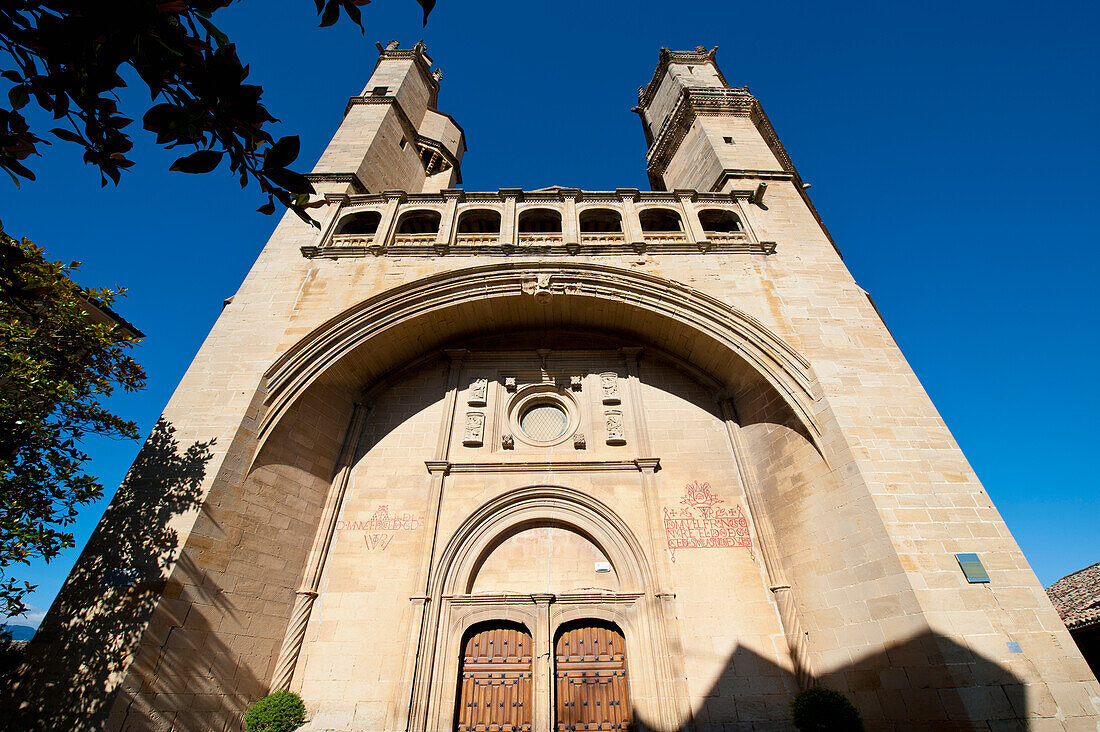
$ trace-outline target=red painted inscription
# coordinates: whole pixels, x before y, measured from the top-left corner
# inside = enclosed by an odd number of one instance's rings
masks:
[[[685,487],[685,494],[680,503],[684,508],[664,508],[664,522],[667,544],[674,563],[676,559],[675,551],[679,549],[707,549],[748,548],[751,558],[755,561],[748,521],[741,507],[737,504],[732,508],[718,507],[724,501],[711,491],[709,483],[701,483],[697,481]]]
[[[408,513],[404,513],[390,516],[387,505],[381,505],[367,521],[339,521],[336,527],[337,531],[364,531],[364,541],[368,551],[385,551],[399,531],[414,531],[422,527],[424,523],[424,516]]]

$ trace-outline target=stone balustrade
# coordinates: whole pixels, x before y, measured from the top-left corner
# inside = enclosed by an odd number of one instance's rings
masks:
[[[437,194],[408,194],[398,191],[364,195],[328,195],[327,200],[338,207],[314,245],[301,248],[306,257],[348,257],[372,255],[503,255],[528,253],[552,255],[606,255],[629,252],[654,254],[717,253],[772,254],[775,243],[760,240],[753,228],[753,190],[705,194],[695,191],[645,192],[634,189],[599,192],[554,188],[534,191],[503,189],[497,192],[469,192],[453,188]]]

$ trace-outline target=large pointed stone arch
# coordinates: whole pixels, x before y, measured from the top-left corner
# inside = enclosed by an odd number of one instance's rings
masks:
[[[818,387],[808,361],[758,320],[735,307],[673,280],[601,264],[519,261],[454,270],[410,282],[370,298],[327,321],[289,349],[266,371],[267,407],[260,431],[262,438],[309,386],[320,383],[359,389],[429,351],[477,334],[534,328],[569,328],[624,333],[658,346],[715,378],[734,394],[767,383],[787,403],[814,441],[820,443],[820,430],[815,416]]]

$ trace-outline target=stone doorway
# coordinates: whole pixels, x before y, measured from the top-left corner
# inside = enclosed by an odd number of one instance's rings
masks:
[[[556,732],[572,732],[590,730],[632,730],[626,664],[625,639],[618,627],[612,623],[590,619],[566,623],[558,632],[555,647]]]
[[[490,621],[473,627],[467,632],[462,649],[460,680],[456,714],[456,732],[529,732],[532,728],[532,650],[532,636],[523,625],[506,621]]]

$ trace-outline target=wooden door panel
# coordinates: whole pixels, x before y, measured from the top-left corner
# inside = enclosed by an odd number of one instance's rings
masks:
[[[530,634],[518,626],[503,624],[482,628],[468,637],[463,648],[456,719],[456,732],[530,732],[532,715],[532,644]]]
[[[557,713],[555,729],[560,732],[607,730],[631,730],[631,719],[625,661],[625,646],[622,634],[615,628],[601,625],[568,626],[559,636],[555,647],[556,709]]]

